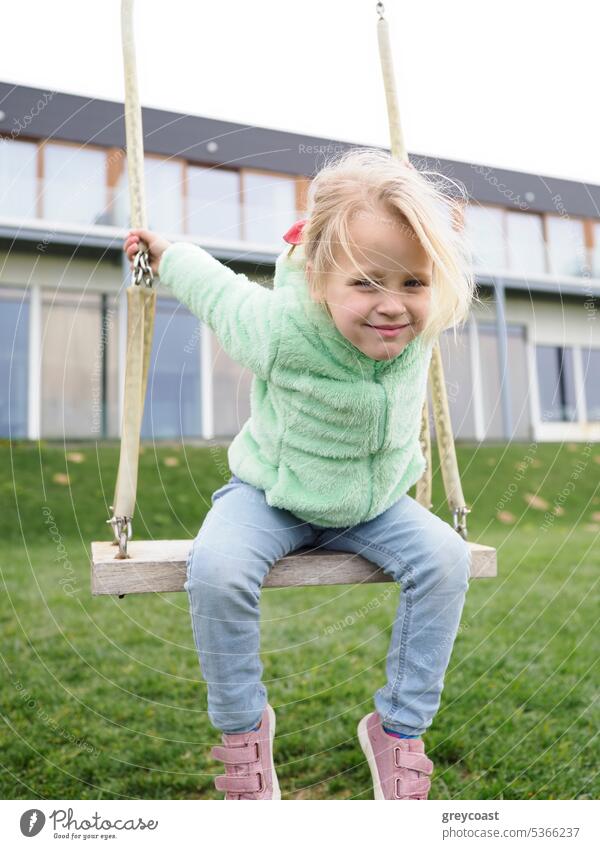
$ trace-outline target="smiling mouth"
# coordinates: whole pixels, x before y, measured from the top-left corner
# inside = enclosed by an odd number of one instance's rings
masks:
[[[394,330],[401,329],[410,325],[407,322],[406,324],[394,325],[378,325],[380,326],[372,325],[367,325],[373,329],[384,330]]]
[[[408,322],[407,324],[397,325],[381,325],[377,326],[368,324],[367,327],[376,331],[381,338],[395,338],[400,334],[402,330],[410,326]]]

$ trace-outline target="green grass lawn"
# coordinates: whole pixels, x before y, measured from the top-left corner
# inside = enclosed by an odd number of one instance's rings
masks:
[[[118,451],[116,444],[5,443],[0,444],[2,468],[1,553],[2,589],[0,792],[3,798],[140,799],[222,799],[212,782],[224,765],[210,758],[210,748],[221,740],[206,716],[206,693],[192,639],[186,594],[90,597],[89,542],[109,537],[108,508],[112,499]],[[424,740],[435,767],[430,799],[543,799],[598,798],[598,578],[600,562],[600,444],[513,444],[457,447],[465,495],[470,506],[469,537],[498,547],[499,577],[471,583],[439,710]],[[370,774],[355,734],[357,721],[372,708],[373,692],[383,684],[384,663],[399,590],[391,584],[266,590],[261,600],[263,680],[277,715],[275,760],[284,799],[372,799]],[[188,447],[146,444],[142,455],[135,537],[195,537],[210,504],[210,493],[228,478],[225,447]],[[434,481],[434,511],[449,521],[438,473]],[[348,617],[350,624],[340,630],[327,627]]]

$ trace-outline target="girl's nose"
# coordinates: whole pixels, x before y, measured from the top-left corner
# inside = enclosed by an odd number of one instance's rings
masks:
[[[404,303],[402,295],[398,294],[399,293],[380,292],[380,299],[376,308],[376,312],[401,315],[407,312]]]

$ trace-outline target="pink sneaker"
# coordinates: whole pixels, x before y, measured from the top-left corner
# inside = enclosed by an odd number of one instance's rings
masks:
[[[433,762],[424,754],[424,744],[422,739],[409,739],[397,738],[388,734],[383,730],[380,717],[376,711],[361,718],[357,729],[359,741],[369,765],[373,781],[375,800],[389,800],[404,799],[427,800],[431,782],[427,776],[433,772]]]
[[[272,752],[276,721],[273,708],[268,703],[262,714],[261,724],[257,730],[238,733],[222,733],[223,746],[213,746],[210,753],[213,757],[224,762],[226,774],[217,776],[214,783],[217,790],[227,791],[224,800],[281,800],[281,794],[274,765]]]

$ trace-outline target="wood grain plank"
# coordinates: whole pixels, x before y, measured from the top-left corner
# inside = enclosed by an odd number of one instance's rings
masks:
[[[192,544],[191,540],[131,540],[128,545],[129,559],[122,560],[114,558],[118,548],[108,541],[91,542],[91,563],[92,595],[121,595],[156,592],[183,592],[186,576],[187,558]],[[339,584],[392,582],[392,578],[364,557],[343,552],[313,550],[309,548],[301,548],[278,561],[268,573],[263,588],[330,585]],[[497,573],[496,549],[469,541],[471,553],[471,578],[495,577]]]

